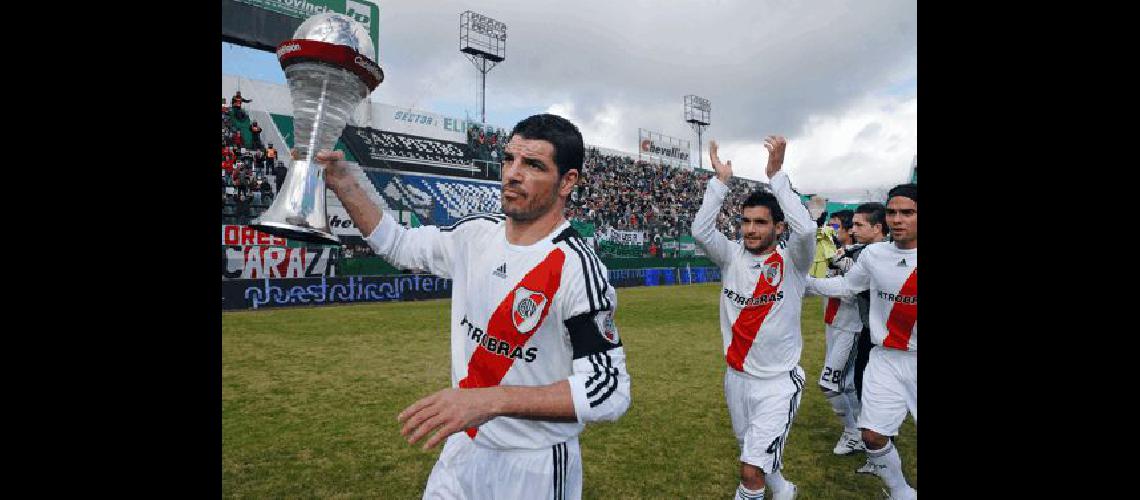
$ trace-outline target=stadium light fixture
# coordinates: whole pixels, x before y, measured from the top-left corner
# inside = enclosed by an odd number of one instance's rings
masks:
[[[684,115],[685,121],[698,133],[698,169],[703,168],[703,141],[702,143],[703,131],[711,124],[711,106],[709,100],[695,95],[686,95],[684,98]]]
[[[460,51],[473,63],[480,74],[480,88],[479,95],[481,123],[486,124],[485,107],[485,96],[486,76],[489,71],[499,63],[505,60],[507,29],[505,24],[492,18],[468,10],[461,13],[459,37],[460,43]]]

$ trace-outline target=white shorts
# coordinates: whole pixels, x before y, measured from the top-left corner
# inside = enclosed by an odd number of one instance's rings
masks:
[[[728,368],[725,377],[725,395],[734,433],[741,449],[740,461],[759,467],[766,473],[780,470],[784,448],[792,422],[798,409],[805,380],[802,368],[796,366],[792,371],[772,377],[759,378]]]
[[[908,410],[917,424],[917,351],[907,351],[884,348],[876,345],[871,350],[864,374],[862,390],[862,408],[858,418],[858,427],[871,430],[883,436],[896,436]]]
[[[860,332],[852,332],[835,328],[829,325],[825,325],[825,334],[826,350],[824,364],[818,384],[826,390],[839,393],[848,388],[853,389],[854,362],[857,351],[857,344],[856,339]]]
[[[478,500],[482,499],[509,500],[549,499],[556,500],[580,500],[582,492],[582,470],[579,443],[576,437],[564,443],[538,450],[499,450],[478,446],[462,431],[449,437],[428,479],[422,499],[429,500]]]

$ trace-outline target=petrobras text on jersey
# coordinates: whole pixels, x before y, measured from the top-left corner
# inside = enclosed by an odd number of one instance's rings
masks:
[[[747,294],[742,294],[728,288],[723,288],[723,293],[728,301],[739,307],[756,307],[782,300],[784,296],[784,292],[780,290],[775,293],[763,294],[754,297]]]
[[[511,359],[521,359],[528,363],[533,362],[536,358],[538,351],[538,347],[530,347],[524,351],[522,345],[517,345],[513,346],[507,341],[488,334],[481,328],[476,326],[468,320],[466,314],[461,321],[460,326],[467,326],[468,332],[468,336],[471,340],[485,348],[489,352],[498,356]]]
[[[906,295],[889,293],[879,290],[877,294],[879,299],[885,300],[891,302],[913,304],[917,304],[918,296],[916,295]]]

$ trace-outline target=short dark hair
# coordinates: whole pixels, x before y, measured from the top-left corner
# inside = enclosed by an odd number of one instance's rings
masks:
[[[867,218],[870,225],[880,224],[882,234],[885,236],[889,233],[888,228],[885,222],[885,207],[882,203],[874,202],[860,204],[853,213],[864,214]]]
[[[583,138],[578,128],[565,118],[551,114],[537,114],[520,121],[512,130],[510,136],[519,136],[526,139],[537,140],[543,140],[551,143],[554,148],[554,159],[560,176],[565,175],[569,170],[575,169],[582,173],[585,153]]]
[[[896,186],[889,191],[887,199],[888,201],[895,196],[900,196],[910,198],[917,204],[918,202],[918,189],[916,183],[908,183],[906,184],[901,184]]]
[[[847,209],[832,213],[829,218],[839,218],[841,227],[846,230],[850,230],[853,226],[853,219],[854,211]]]
[[[774,194],[764,189],[759,189],[752,192],[744,201],[742,205],[742,209],[750,207],[763,206],[769,209],[774,223],[780,222],[784,221],[784,214]]]

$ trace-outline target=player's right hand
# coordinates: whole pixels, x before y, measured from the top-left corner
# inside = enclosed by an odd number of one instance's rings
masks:
[[[715,140],[711,140],[709,146],[710,161],[718,179],[723,183],[727,184],[731,178],[733,173],[731,159],[726,163],[721,162],[718,155],[718,145]]]
[[[317,152],[314,158],[316,162],[324,167],[325,180],[327,185],[335,192],[340,187],[355,181],[350,172],[347,164],[343,162],[344,158],[344,153],[339,151],[322,150]]]

